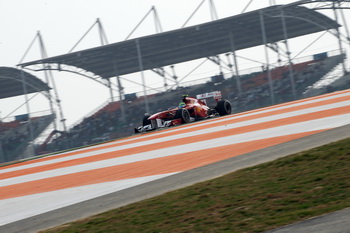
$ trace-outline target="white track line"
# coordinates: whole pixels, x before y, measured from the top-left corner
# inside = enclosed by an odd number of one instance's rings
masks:
[[[253,110],[223,117],[220,119],[214,118],[216,119],[210,119],[204,122],[196,122],[192,124],[183,127],[173,128],[171,132],[176,132],[188,129],[189,128],[195,128],[204,124],[205,125],[227,120],[225,118],[230,118],[235,117],[233,118],[239,119],[243,117],[256,115],[258,114],[271,112],[290,108],[299,106],[308,105],[306,104],[321,102],[321,101],[334,99],[340,97],[350,96],[350,88],[349,90],[341,91],[337,94],[333,93],[301,100],[267,107],[261,109]],[[170,132],[168,131],[156,131],[151,133],[142,135],[139,137],[132,137],[118,140],[93,146],[88,148],[81,148],[74,151],[83,152],[92,148],[99,148],[108,145],[117,145],[122,144],[126,142],[134,141],[140,139],[140,137],[145,138],[152,137],[155,135],[160,135],[165,134]],[[50,157],[60,156],[71,152],[65,152],[55,155],[51,155]]]
[[[177,146],[145,152],[104,160],[93,162],[67,167],[50,170],[27,175],[21,176],[0,180],[0,187],[48,178],[56,177],[69,174],[110,167],[125,164],[170,156],[178,154],[187,153],[200,150],[204,150],[212,148],[225,146],[239,143],[275,137],[327,129],[342,126],[350,123],[350,114],[341,115],[309,121],[272,128],[246,133],[214,139],[207,140],[184,145]]]
[[[315,112],[337,108],[339,107],[350,106],[350,100],[336,103],[310,108],[269,116],[255,119],[238,122],[216,127],[208,128],[190,132],[177,134],[170,136],[166,136],[162,138],[153,139],[145,141],[138,142],[125,145],[121,145],[109,148],[97,150],[93,151],[55,159],[34,163],[29,164],[6,169],[0,170],[0,174],[3,173],[41,166],[61,162],[103,154],[103,153],[116,152],[120,150],[143,146],[156,143],[159,143],[176,139],[183,139],[187,137],[191,137],[197,135],[215,132],[245,126],[266,122],[272,121],[289,117],[292,117]],[[234,119],[234,114],[231,118],[219,119],[215,122],[224,122]],[[206,125],[204,121],[202,125]]]
[[[66,189],[25,196],[0,200],[0,226],[53,210],[57,209],[117,191],[171,175],[175,173],[152,176],[109,182]],[[190,150],[184,145],[158,150],[111,159],[106,161],[111,162],[115,165],[165,156],[169,156],[190,151],[199,150],[206,148],[213,148],[224,145],[231,145],[236,143],[292,134],[311,131],[338,127],[343,125],[350,124],[350,114],[339,115],[315,120],[250,132],[238,135],[234,135],[216,139],[193,143],[189,144]],[[224,122],[233,118],[239,119],[246,116],[254,115],[266,112],[272,112],[281,109],[287,109],[296,106],[301,106],[310,103],[314,103],[329,99],[333,99],[342,96],[349,96],[350,92],[347,90],[335,95],[327,95],[303,101],[299,101],[291,104],[284,104],[273,107],[268,107],[263,109],[211,120],[207,122],[200,122],[183,127],[173,129],[172,132],[180,132],[191,127],[193,130],[204,123],[210,128],[210,124],[220,121]],[[1,180],[3,185],[17,184],[23,182],[27,182],[32,179],[36,180],[52,176],[56,172],[70,172],[65,168],[62,170],[58,169],[52,173],[41,173],[45,176],[37,177],[29,175],[20,177]],[[114,149],[123,147],[119,145],[143,138],[153,137],[155,135],[160,135],[170,132],[164,131],[160,131],[138,137],[132,137],[101,145],[95,146],[97,148],[107,145],[117,145]],[[100,161],[76,166],[67,169],[95,169],[99,166],[105,167],[107,166]],[[241,124],[242,126],[255,123],[253,121],[247,121]],[[271,121],[276,118],[272,116],[265,119],[267,121]],[[238,127],[239,123],[224,127]],[[79,150],[84,156],[84,151],[89,150],[84,148]],[[201,130],[197,132],[202,134],[209,131]],[[142,146],[142,144],[133,143],[134,146]],[[264,122],[266,121],[257,119],[255,122]],[[182,134],[188,137],[191,134]],[[291,114],[296,115],[296,110]],[[222,126],[220,130],[226,129]],[[167,140],[171,140],[170,136]],[[99,150],[100,153],[104,150]],[[56,156],[61,156],[61,153]]]
[[[78,203],[111,193],[115,192],[135,186],[172,175],[177,173],[166,174],[128,179],[119,181],[109,182],[66,189],[43,193],[8,199],[0,200],[0,222],[0,226],[36,215],[44,213],[67,206]]]

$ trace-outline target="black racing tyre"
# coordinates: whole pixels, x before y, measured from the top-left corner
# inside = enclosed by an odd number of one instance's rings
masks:
[[[187,123],[190,122],[190,115],[188,110],[184,108],[180,108],[182,109],[178,109],[175,114],[175,119],[177,119],[181,118],[181,119],[183,123]]]
[[[143,125],[143,126],[150,125],[151,124],[151,120],[147,119],[151,116],[149,115],[145,115],[143,119],[143,123],[142,121]]]
[[[216,110],[220,116],[231,114],[232,110],[231,104],[228,100],[224,99],[220,99],[222,100],[219,100],[215,109],[216,109]]]

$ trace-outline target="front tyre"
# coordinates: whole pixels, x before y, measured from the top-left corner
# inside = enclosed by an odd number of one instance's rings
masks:
[[[189,123],[190,121],[190,114],[188,110],[184,108],[180,108],[182,109],[178,109],[175,114],[175,119],[179,119],[179,117],[182,121],[182,123]]]
[[[216,108],[215,108],[219,115],[222,116],[226,115],[231,114],[232,110],[231,104],[228,100],[224,99],[222,99],[218,101]]]

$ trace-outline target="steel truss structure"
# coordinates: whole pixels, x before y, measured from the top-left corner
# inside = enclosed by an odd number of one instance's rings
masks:
[[[203,0],[186,22],[181,29],[167,32],[163,32],[156,9],[152,7],[127,37],[125,41],[109,44],[101,23],[99,19],[94,23],[68,54],[55,57],[43,56],[43,59],[19,64],[20,67],[34,71],[65,71],[82,75],[108,87],[111,94],[111,101],[113,101],[113,91],[118,91],[120,101],[124,98],[124,89],[121,81],[134,81],[123,78],[122,75],[137,72],[141,73],[143,92],[145,99],[145,112],[149,112],[147,92],[151,87],[146,86],[144,74],[144,70],[151,70],[162,77],[164,81],[164,90],[170,90],[178,85],[180,81],[175,72],[174,64],[201,58],[206,58],[218,65],[220,69],[224,66],[235,75],[239,93],[241,92],[239,71],[236,52],[242,49],[261,45],[265,45],[265,63],[267,68],[270,87],[271,103],[275,102],[272,86],[271,67],[267,50],[270,49],[288,59],[291,85],[295,95],[295,88],[292,67],[292,59],[289,47],[288,40],[300,36],[322,31],[328,31],[337,37],[339,44],[339,49],[343,51],[342,44],[344,39],[350,42],[349,35],[345,36],[339,32],[338,11],[342,14],[342,9],[349,9],[347,5],[350,1],[324,1],[306,0],[284,5],[274,5],[276,1],[269,1],[273,6],[250,12],[244,13],[252,1],[247,4],[243,14],[222,19],[218,18],[213,0],[209,0],[211,17],[213,21],[206,23],[189,27],[184,27],[206,0]],[[99,28],[101,46],[83,51],[72,52],[77,45],[96,24]],[[157,34],[133,39],[129,39],[133,33],[153,11]],[[330,19],[315,10],[333,9],[335,16],[335,20]],[[227,62],[223,62],[219,55],[224,53],[227,57]],[[116,86],[111,83],[111,78],[116,78]],[[283,42],[286,48],[281,48],[278,42]],[[310,9],[303,6],[313,4]],[[170,68],[172,72],[166,71],[166,66]],[[344,64],[344,73],[348,71]],[[170,86],[168,82],[174,83]],[[345,26],[346,22],[343,16]]]

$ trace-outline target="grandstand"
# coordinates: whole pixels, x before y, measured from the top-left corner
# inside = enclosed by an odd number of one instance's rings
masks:
[[[58,151],[97,143],[130,135],[133,128],[140,125],[144,113],[143,108],[144,97],[142,96],[131,101],[124,103],[126,110],[126,117],[128,120],[128,125],[122,124],[121,115],[121,103],[118,101],[108,103],[90,116],[83,119],[83,121],[75,125],[67,134],[63,134],[54,140],[49,144],[46,152],[51,151]],[[179,88],[170,92],[164,92],[148,96],[150,103],[150,109],[151,113],[161,111],[177,105],[181,95],[184,93],[194,96],[199,93],[211,92],[218,89],[222,91],[224,98],[229,99],[233,106],[233,112],[241,112],[271,105],[268,89],[267,75],[265,71],[259,73],[251,74],[246,77],[242,83],[244,87],[243,95],[239,96],[234,77],[228,78],[219,83],[214,84],[214,80],[203,84],[193,85],[189,87]],[[293,70],[295,73],[298,98],[303,98],[303,94],[309,86],[316,82],[344,60],[344,54],[340,54],[334,56],[293,64]],[[285,65],[281,67],[277,67],[272,70],[272,75],[275,85],[274,89],[277,99],[277,103],[281,103],[294,100],[290,86],[288,76],[289,70]]]
[[[264,46],[271,49],[278,41],[287,44],[288,40],[317,32],[332,30],[337,30],[340,26],[337,22],[314,10],[297,4],[271,6],[258,10],[202,24],[105,45],[94,48],[19,64],[20,67],[37,71],[48,70],[65,71],[72,71],[72,66],[76,73],[83,69],[82,75],[108,84],[112,78],[117,78],[119,83],[122,75],[148,70],[159,71],[163,67],[200,58],[212,59],[221,54],[229,54],[236,59],[235,52],[240,50],[257,46]],[[165,90],[151,94],[143,82],[144,92],[140,94],[133,93],[125,96],[125,90],[119,85],[119,96],[85,117],[66,131],[53,130],[45,142],[37,147],[37,154],[52,152],[89,145],[112,139],[129,136],[133,128],[139,125],[143,115],[147,112],[152,113],[177,105],[179,96],[185,93],[193,96],[197,94],[221,89],[224,97],[230,100],[235,112],[240,112],[302,98],[313,95],[309,88],[326,76],[339,65],[343,63],[346,57],[344,52],[340,48],[337,55],[328,53],[316,54],[309,60],[296,63],[289,57],[290,53],[287,48],[286,54],[288,61],[281,65],[272,65],[267,61],[259,72],[248,73],[243,75],[238,72],[227,73],[209,77],[205,83],[185,86],[180,83],[169,87]],[[230,68],[237,67],[237,64],[228,64]],[[219,81],[218,76],[224,77]]]
[[[55,119],[55,113],[43,113],[39,114],[31,113],[27,113],[11,117],[6,117],[0,120],[0,163],[16,160],[32,155],[30,152],[31,148],[30,146],[32,141],[40,135]],[[49,93],[50,87],[39,79],[32,75],[24,71],[9,67],[0,67],[0,100],[16,96],[25,95],[32,93],[43,92]]]
[[[31,145],[31,137],[29,134],[29,128],[31,128],[33,138],[37,138],[54,120],[55,116],[53,115],[43,115],[45,116],[31,118],[30,123],[28,117],[25,121],[21,120],[16,120],[11,122],[3,123],[5,125],[6,129],[1,132],[1,162],[5,162],[22,159],[33,155],[31,151],[33,149],[28,145]]]

